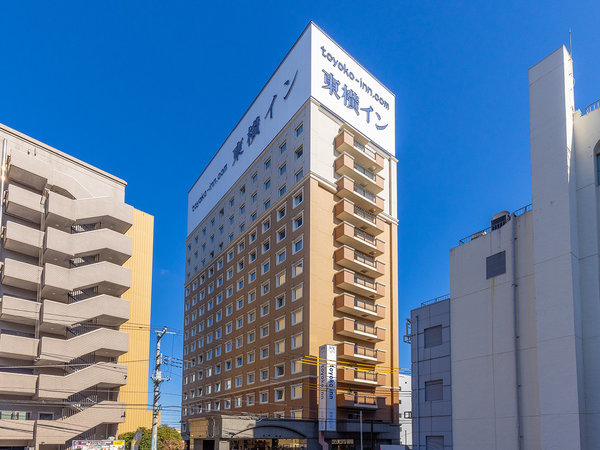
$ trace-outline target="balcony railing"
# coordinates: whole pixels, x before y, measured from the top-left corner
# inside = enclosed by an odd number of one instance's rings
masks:
[[[376,202],[376,200],[377,196],[371,192],[365,189],[359,185],[355,183],[353,188],[355,192],[368,200],[372,202]]]
[[[376,174],[371,171],[370,170],[363,167],[363,166],[356,162],[354,162],[353,166],[356,171],[364,175],[368,178],[376,182]]]
[[[356,321],[354,321],[354,330],[360,332],[376,335],[377,333],[377,327],[372,325],[363,323]]]
[[[370,266],[372,267],[376,267],[377,263],[375,259],[358,251],[354,250],[354,259],[357,261]]]
[[[373,236],[367,233],[356,228],[354,228],[354,237],[364,241],[365,242],[374,246],[376,246],[376,238]]]
[[[377,289],[377,285],[376,281],[366,277],[356,274],[354,274],[354,283],[361,286],[365,287],[369,289],[375,290]]]
[[[372,302],[362,299],[363,298],[354,297],[354,306],[358,308],[364,309],[368,311],[373,311],[371,312],[377,313],[377,305]]]
[[[354,344],[354,354],[357,355],[372,358],[377,358],[378,354],[378,350],[376,349],[366,347],[358,345],[359,344]]]
[[[355,370],[354,373],[354,379],[357,380],[362,380],[372,382],[377,382],[378,380],[378,374],[374,372],[367,372]]]
[[[378,221],[376,215],[370,213],[363,209],[358,206],[354,205],[354,214],[374,224]]]

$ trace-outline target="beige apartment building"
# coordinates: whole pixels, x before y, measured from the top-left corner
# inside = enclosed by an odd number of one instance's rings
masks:
[[[333,448],[355,448],[360,438],[360,421],[362,416],[365,445],[399,444],[398,381],[396,162],[394,155],[393,95],[311,22],[189,192],[185,290],[182,431],[193,449],[320,448],[323,443]],[[337,352],[332,375],[335,385],[335,400],[325,407],[318,372],[326,361],[318,359],[321,345],[334,345]],[[326,70],[331,56],[348,70]]]
[[[0,343],[0,447],[48,449],[69,448],[73,439],[105,439],[117,436],[118,425],[131,427],[151,424],[149,413],[143,407],[130,405],[139,391],[147,392],[147,385],[153,218],[125,203],[125,181],[7,127],[0,124],[0,143],[3,161],[1,224]],[[128,331],[136,329],[133,341]],[[127,424],[128,418],[140,423]]]

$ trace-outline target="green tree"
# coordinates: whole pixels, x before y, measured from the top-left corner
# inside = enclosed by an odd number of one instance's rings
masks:
[[[165,425],[163,425],[158,428],[158,444],[157,446],[159,450],[170,450],[184,447],[180,444],[183,444],[181,436],[179,432],[173,428]],[[151,446],[152,433],[150,428],[140,427],[142,431],[142,438],[139,444],[139,450],[150,450]],[[129,433],[124,433],[118,436],[119,440],[125,441],[125,446],[126,450],[131,450],[131,442],[136,432],[127,432]]]

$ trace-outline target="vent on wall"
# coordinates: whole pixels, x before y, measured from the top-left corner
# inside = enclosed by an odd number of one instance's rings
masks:
[[[506,273],[506,256],[505,251],[502,251],[486,258],[486,279],[489,279],[505,273]]]

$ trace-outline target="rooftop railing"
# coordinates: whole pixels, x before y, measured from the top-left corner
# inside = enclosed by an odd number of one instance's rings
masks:
[[[500,228],[508,222],[513,216],[517,217],[527,212],[532,210],[532,204],[529,204],[515,211],[507,217],[506,221],[494,224],[484,229],[470,235],[464,238],[459,240],[459,245],[461,245],[471,241],[482,236],[486,235],[490,232]]]
[[[422,302],[421,301],[421,306],[424,306],[435,303],[445,300],[450,299],[450,294],[444,294],[446,295],[439,296],[429,300]]]
[[[584,115],[593,111],[599,108],[600,108],[600,99],[598,99],[598,100],[592,103],[585,108],[585,110]]]

